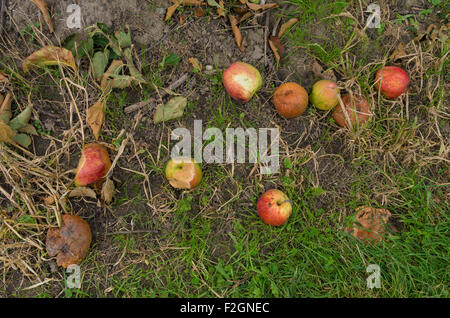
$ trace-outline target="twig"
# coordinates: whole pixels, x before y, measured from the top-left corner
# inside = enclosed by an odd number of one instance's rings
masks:
[[[125,234],[131,234],[148,233],[157,233],[160,231],[156,230],[134,230],[132,231],[118,231],[104,234],[107,235]]]
[[[2,36],[3,35],[5,19],[5,13],[7,4],[7,0],[1,0],[0,9],[0,36]]]
[[[162,98],[169,94],[168,91],[171,91],[179,87],[185,82],[186,82],[188,78],[188,74],[184,74],[184,75],[170,85],[167,89],[163,89],[160,93],[161,98]],[[142,108],[156,101],[154,97],[152,97],[148,99],[147,100],[136,103],[125,108],[124,111],[126,113],[130,113],[137,110]]]

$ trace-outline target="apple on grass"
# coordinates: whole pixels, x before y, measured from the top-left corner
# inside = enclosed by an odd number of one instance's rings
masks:
[[[288,119],[297,117],[304,113],[307,108],[309,98],[308,94],[304,88],[298,84],[293,82],[287,82],[279,86],[274,93],[273,100],[274,105],[279,114],[283,117]]]
[[[192,189],[196,187],[200,182],[202,178],[202,172],[199,164],[195,162],[192,158],[187,158],[184,157],[180,158],[174,158],[170,159],[166,166],[165,171],[165,175],[169,182],[174,188],[181,189]]]
[[[379,70],[376,75],[376,81],[375,85],[376,89],[380,91],[387,99],[394,99],[405,93],[410,82],[409,76],[402,68],[395,66],[386,66]]]
[[[76,186],[84,186],[101,181],[101,179],[105,177],[111,167],[111,162],[107,150],[103,146],[99,144],[92,143],[84,146],[82,150],[82,155],[79,161],[74,181]]]
[[[277,189],[272,189],[265,192],[260,198],[257,203],[257,209],[259,216],[265,224],[276,226],[280,226],[286,223],[292,213],[292,209],[291,200],[281,191]]]
[[[339,93],[339,89],[336,83],[332,81],[328,80],[320,80],[313,85],[311,95],[310,94],[311,103],[317,108],[321,110],[329,110],[336,106],[339,102],[338,97]]]
[[[222,78],[224,86],[229,95],[234,99],[241,102],[246,102],[250,101],[254,94],[258,91],[262,84],[262,78],[260,72],[256,68],[249,64],[242,62],[235,62],[228,67],[224,72]]]

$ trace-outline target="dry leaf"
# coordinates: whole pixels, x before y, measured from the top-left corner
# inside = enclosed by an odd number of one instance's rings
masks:
[[[204,14],[204,12],[202,8],[198,7],[197,7],[195,8],[194,9],[194,16],[197,17],[202,17]]]
[[[202,70],[202,65],[198,60],[197,58],[191,57],[190,59],[189,57],[189,62],[190,62],[194,69],[196,69],[200,71]]]
[[[104,122],[105,116],[105,108],[104,104],[100,101],[99,101],[87,110],[87,123],[90,127],[96,140],[98,140],[99,135],[101,131],[102,126]]]
[[[295,24],[299,21],[298,20],[297,18],[291,18],[288,22],[284,23],[280,28],[278,35],[279,38],[281,38],[281,36]]]
[[[278,62],[282,61],[283,57],[284,57],[285,49],[281,42],[279,38],[275,36],[271,36],[269,39],[269,45],[273,52],[275,56],[276,61]]]
[[[117,78],[117,76],[122,68],[124,64],[123,61],[119,60],[112,60],[111,64],[107,70],[103,75],[101,81],[100,87],[104,91],[108,90],[114,87],[118,87],[123,88],[129,86],[131,83],[131,77],[127,76],[123,78],[124,82],[122,84],[121,79],[122,78]]]
[[[233,15],[229,15],[229,19],[231,24],[233,33],[236,41],[236,43],[239,48],[242,52],[242,35],[238,26],[238,22],[237,18]]]
[[[101,194],[102,199],[108,204],[111,203],[114,196],[115,190],[114,182],[110,179],[108,178],[105,182],[102,187]]]
[[[356,221],[351,228],[347,228],[346,230],[355,237],[362,240],[369,240],[380,241],[383,239],[382,235],[386,232],[391,215],[390,211],[383,209],[378,209],[365,206],[357,208]]]
[[[68,193],[68,197],[88,197],[93,199],[97,199],[97,196],[94,190],[90,188],[86,187],[76,187],[76,188],[72,190]]]
[[[179,18],[179,23],[181,26],[185,24],[186,20],[186,16],[185,14],[181,14]]]
[[[36,4],[42,13],[51,33],[54,33],[54,28],[53,23],[51,19],[51,17],[49,13],[49,6],[46,2],[45,0],[32,0],[33,3]]]
[[[3,120],[0,120],[0,142],[12,143],[12,139],[16,134],[13,129],[6,124]]]
[[[7,74],[4,73],[0,71],[0,82],[7,83],[9,83],[9,78],[8,80]]]
[[[172,16],[180,5],[180,2],[178,1],[171,1],[175,3],[174,4],[168,8],[166,13],[165,20],[166,21],[170,20]]]
[[[217,14],[220,16],[225,17],[226,15],[226,10],[224,8],[224,4],[222,0],[220,1],[219,2],[219,6],[221,7],[217,8]]]
[[[75,71],[77,71],[77,68],[72,52],[64,48],[52,46],[45,46],[32,54],[25,59],[22,64],[23,72],[26,73],[34,66],[42,67],[46,66],[62,64],[71,67]]]
[[[337,80],[333,70],[331,69],[328,70],[324,72],[323,68],[322,67],[317,61],[318,60],[314,60],[314,61],[312,64],[312,71],[315,77],[316,77],[329,80],[336,82]]]
[[[402,58],[403,57],[407,55],[405,49],[405,45],[402,43],[400,43],[396,48],[393,53],[390,57],[390,60],[395,61]]]
[[[246,0],[246,4],[251,10],[256,11],[269,9],[278,7],[278,4],[274,3],[264,4],[257,4],[251,3],[247,1]]]

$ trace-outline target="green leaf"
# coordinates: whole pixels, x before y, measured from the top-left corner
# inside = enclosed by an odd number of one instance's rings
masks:
[[[32,106],[28,106],[27,108],[14,118],[10,121],[9,125],[13,130],[17,131],[26,126],[27,126],[32,114]]]
[[[108,64],[109,58],[109,51],[105,49],[105,52],[96,52],[92,60],[94,76],[97,81],[101,80],[102,77],[105,71]]]
[[[13,140],[22,146],[26,148],[31,144],[31,139],[28,135],[24,134],[17,134],[11,138]]]
[[[167,104],[163,105],[159,105],[155,113],[154,118],[154,123],[156,124],[161,122],[170,120],[178,118],[182,116],[185,108],[187,104],[187,99],[182,96],[178,96],[171,99]]]
[[[170,66],[175,66],[180,62],[181,58],[181,57],[176,54],[172,53],[165,57],[164,59],[161,63],[160,65],[161,67]]]
[[[92,53],[94,46],[94,42],[92,38],[91,37],[87,37],[80,34],[72,34],[65,39],[62,45],[62,47],[63,47],[71,51],[75,57],[78,53],[78,57],[81,59],[82,57],[90,55]]]
[[[117,40],[119,45],[122,49],[130,47],[132,44],[131,35],[128,31],[128,33],[126,33],[122,31],[117,31],[115,34],[115,36]]]

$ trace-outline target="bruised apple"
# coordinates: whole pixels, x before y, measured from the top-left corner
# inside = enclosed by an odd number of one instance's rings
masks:
[[[262,78],[260,72],[256,68],[249,64],[242,62],[235,62],[228,67],[224,72],[222,78],[224,86],[229,95],[234,99],[238,101],[244,102],[248,102],[254,95],[258,91],[262,84]]]
[[[192,189],[196,187],[200,182],[202,178],[202,172],[200,166],[193,159],[189,158],[174,158],[170,159],[166,166],[165,173],[166,177],[171,185],[175,188],[180,189]]]
[[[358,127],[368,121],[370,117],[369,104],[367,100],[363,96],[359,95],[353,95],[347,94],[342,97],[343,104],[345,111],[344,113],[343,107],[339,105],[334,109],[333,113],[333,117],[335,121],[339,126],[344,127],[351,128],[354,126]]]
[[[379,70],[376,75],[376,81],[375,85],[376,89],[380,91],[387,99],[394,99],[405,93],[409,84],[410,80],[408,75],[402,68],[395,66],[386,66]]]
[[[78,264],[87,254],[92,238],[91,230],[87,222],[78,216],[66,214],[62,216],[62,228],[50,228],[47,233],[46,244],[46,249],[50,257],[56,256],[56,261],[58,266],[62,266],[65,268],[73,264]]]
[[[288,82],[279,86],[274,93],[273,100],[274,105],[278,112],[281,116],[288,119],[297,117],[304,113],[307,108],[309,98],[308,94],[304,88],[298,84],[293,82]]]
[[[264,223],[275,226],[280,226],[286,223],[292,213],[292,209],[291,200],[281,191],[277,189],[271,189],[264,193],[260,198],[257,203],[257,210],[260,217]]]
[[[320,80],[313,85],[311,95],[310,94],[311,103],[316,107],[321,110],[329,110],[336,106],[339,102],[338,97],[339,93],[339,89],[336,83],[332,81],[328,80]]]
[[[82,153],[77,169],[75,179],[75,186],[85,186],[96,182],[101,180],[108,172],[111,166],[111,162],[107,151],[101,144],[88,144],[83,147]]]

